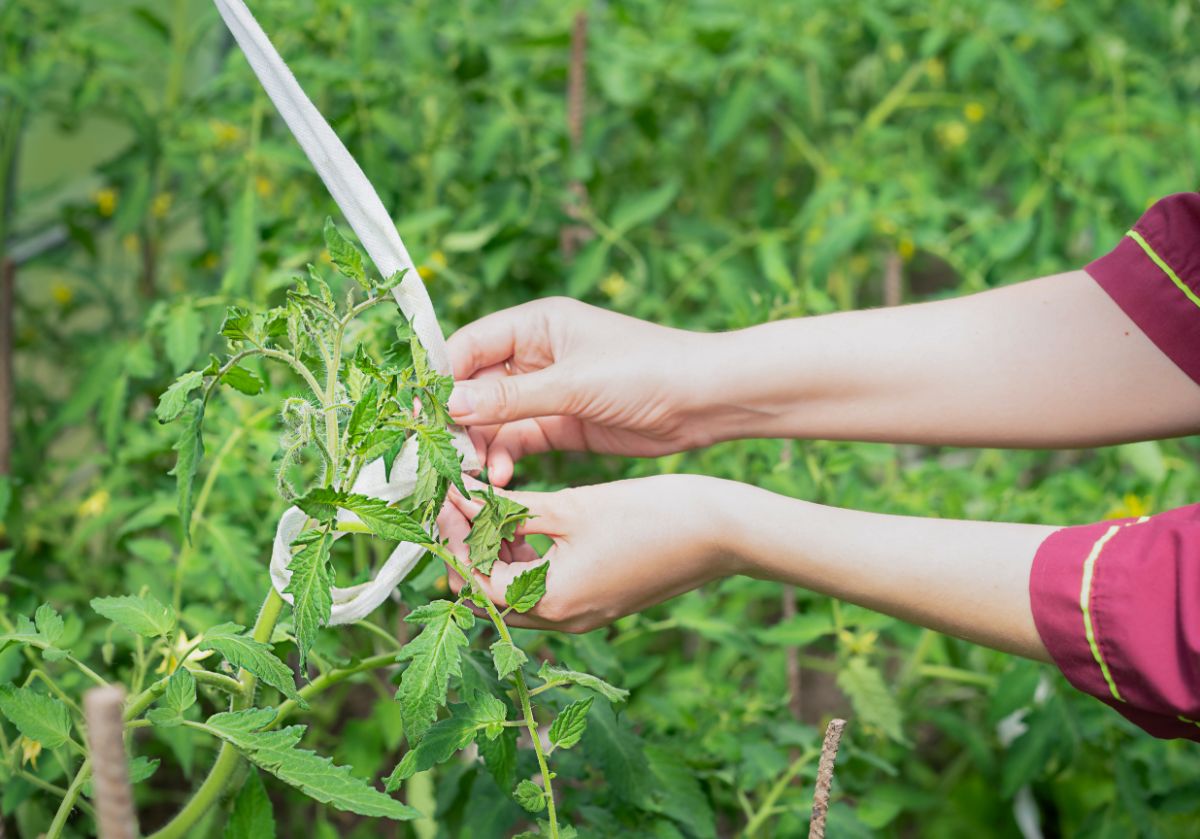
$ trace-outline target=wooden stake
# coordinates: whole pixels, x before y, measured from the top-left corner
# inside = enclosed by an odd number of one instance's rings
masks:
[[[131,789],[128,776],[128,761],[124,744],[124,722],[123,717],[125,693],[121,686],[111,685],[91,689],[84,695],[84,713],[87,725],[88,743],[93,765],[97,829],[100,839],[136,839],[138,830]]]
[[[883,282],[883,299],[884,305],[890,307],[900,305],[903,299],[903,268],[901,258],[897,252],[893,250],[888,254],[885,265],[885,270]]]
[[[582,145],[586,99],[586,67],[587,13],[580,10],[575,16],[572,33],[566,104],[568,133],[573,154],[578,153]],[[579,181],[571,181],[568,185],[568,197],[563,211],[574,222],[564,227],[560,232],[560,248],[565,260],[571,261],[582,244],[592,238],[592,230],[579,222],[582,208],[587,206],[588,198],[585,185]]]
[[[816,780],[810,824],[809,839],[824,839],[829,802],[835,762],[841,739],[847,723],[841,719],[833,719],[828,725],[823,742]]]
[[[802,673],[800,661],[800,651],[798,646],[792,645],[786,649],[786,676],[788,688],[788,701],[790,712],[798,723],[801,719],[803,704],[801,692],[802,688]],[[782,604],[782,622],[787,623],[797,616],[796,598],[797,590],[794,585],[783,585],[781,594]]]

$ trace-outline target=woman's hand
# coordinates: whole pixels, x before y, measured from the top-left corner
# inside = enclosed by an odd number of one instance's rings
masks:
[[[505,589],[519,573],[549,561],[545,596],[528,614],[510,613],[505,620],[512,625],[583,633],[742,569],[724,543],[720,499],[725,481],[700,476],[666,475],[545,493],[505,492],[508,497],[528,507],[533,515],[518,531],[517,540],[504,544],[490,576],[475,575],[484,593],[503,610]],[[437,523],[452,552],[466,564],[469,551],[463,542],[482,503],[465,499],[454,490]],[[555,543],[542,559],[523,538],[534,533],[550,536]],[[450,571],[451,586],[456,595],[463,586],[462,578]]]
[[[452,418],[469,429],[493,485],[505,486],[512,477],[514,462],[526,455],[552,450],[583,450],[633,456],[657,456],[707,444],[705,423],[697,421],[688,402],[698,380],[706,375],[698,355],[704,335],[661,327],[564,298],[553,298],[520,305],[485,317],[459,330],[448,340],[454,375],[459,382],[449,402]]]

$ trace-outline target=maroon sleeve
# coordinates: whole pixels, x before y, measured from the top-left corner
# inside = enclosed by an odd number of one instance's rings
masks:
[[[1110,521],[1058,530],[1044,541],[1035,557],[1029,585],[1034,618],[1045,647],[1072,685],[1108,703],[1139,726],[1157,737],[1200,739],[1200,503],[1151,517]]]
[[[1188,375],[1200,385],[1200,193],[1180,193],[1163,198],[1150,208],[1111,252],[1087,265],[1085,269],[1149,338]]]

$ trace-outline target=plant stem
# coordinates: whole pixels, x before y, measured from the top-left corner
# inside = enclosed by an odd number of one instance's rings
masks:
[[[340,669],[335,669],[323,674],[298,691],[299,695],[306,700],[357,674],[385,667],[397,662],[397,654],[392,652],[366,658],[354,666]],[[298,704],[295,700],[289,699],[277,706],[275,718],[267,728],[272,728],[278,725],[295,710]]]
[[[45,839],[57,839],[61,836],[71,812],[82,790],[84,784],[90,775],[91,763],[90,758],[84,760],[71,783],[45,835]]]
[[[771,815],[776,802],[788,787],[793,779],[807,764],[820,755],[820,749],[808,749],[792,762],[788,768],[777,780],[759,806],[753,817],[749,821],[743,833],[747,837],[753,837]]]

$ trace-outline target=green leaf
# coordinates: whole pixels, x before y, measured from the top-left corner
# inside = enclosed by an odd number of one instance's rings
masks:
[[[468,646],[468,639],[460,627],[472,625],[474,615],[464,606],[444,600],[437,600],[418,608],[404,619],[408,622],[425,624],[423,631],[400,652],[401,659],[412,659],[403,673],[396,697],[400,704],[405,733],[411,743],[420,738],[436,718],[438,708],[445,704],[450,676],[461,676],[461,651]]]
[[[252,329],[253,319],[250,313],[245,308],[234,306],[227,307],[225,318],[220,329],[219,334],[233,341],[244,341],[252,338]]]
[[[904,744],[902,713],[893,693],[888,688],[881,673],[864,658],[858,656],[850,659],[837,676],[837,684],[850,700],[859,722],[877,727],[888,737]]]
[[[434,540],[420,524],[407,513],[383,500],[358,494],[342,492],[323,487],[314,489],[295,501],[296,506],[319,522],[326,523],[333,520],[339,507],[354,513],[373,534],[389,540],[427,545],[434,544]]]
[[[168,473],[176,477],[179,514],[185,538],[190,542],[191,520],[194,480],[204,453],[202,430],[204,407],[202,400],[196,399],[189,403],[181,415],[183,419],[183,426],[174,448],[177,453],[176,466]]]
[[[151,595],[141,596],[126,595],[102,598],[93,598],[90,602],[93,609],[102,616],[136,634],[148,637],[168,636],[176,627],[176,619],[174,613]]]
[[[576,701],[567,706],[554,720],[549,731],[550,742],[557,748],[568,749],[577,744],[582,736],[587,726],[587,715],[594,701],[594,696],[585,699]]]
[[[645,803],[653,786],[653,780],[640,740],[629,730],[628,726],[619,721],[608,705],[601,703],[591,710],[585,737],[585,745],[589,756],[594,757],[613,793],[626,802],[640,806]]]
[[[355,281],[365,290],[371,290],[365,274],[363,256],[358,250],[340,231],[331,218],[327,218],[325,223],[324,234],[326,245],[332,262],[336,269],[344,276]]]
[[[511,608],[520,613],[525,613],[532,609],[546,593],[546,579],[549,563],[545,562],[520,574],[506,588],[505,600]]]
[[[222,377],[222,383],[230,386],[242,393],[253,396],[263,392],[266,383],[254,373],[238,365],[234,365],[225,372]]]
[[[168,680],[165,692],[161,700],[161,705],[146,714],[146,718],[156,726],[163,728],[175,727],[183,724],[183,713],[196,702],[196,685],[195,680],[188,668],[180,666]]]
[[[6,578],[11,571],[12,565],[12,560],[15,554],[14,548],[5,550],[0,550],[0,583]]]
[[[537,676],[548,683],[561,684],[572,684],[587,688],[603,696],[611,702],[623,702],[629,697],[629,691],[614,686],[596,676],[586,673],[567,669],[555,666],[547,662],[543,662],[538,671]]]
[[[18,688],[11,685],[0,685],[0,710],[24,737],[40,742],[44,748],[51,749],[60,747],[70,739],[71,725],[70,715],[66,705],[54,697],[39,693],[27,687]]]
[[[517,526],[529,517],[528,509],[506,497],[495,494],[489,486],[483,500],[484,506],[472,523],[471,530],[465,541],[469,548],[469,558],[474,569],[485,575],[489,574],[498,556],[501,542],[514,538]]]
[[[452,436],[446,428],[435,428],[421,427],[417,429],[418,443],[418,460],[429,462],[437,473],[458,488],[464,495],[468,494],[465,486],[462,481],[462,468],[461,457],[454,445]]]
[[[257,201],[254,176],[245,177],[241,192],[227,217],[227,240],[229,247],[226,270],[221,280],[220,291],[236,296],[242,294],[254,271],[259,241],[259,228],[255,218]]]
[[[296,690],[292,670],[274,654],[272,647],[243,632],[244,627],[233,623],[222,623],[205,631],[199,649],[216,651],[235,667],[244,669],[264,683],[277,689],[288,698],[297,702],[301,708],[306,708],[307,704]]]
[[[354,407],[347,425],[348,436],[351,442],[359,440],[371,430],[378,412],[379,383],[372,379],[364,390]]]
[[[212,733],[233,746],[252,763],[319,802],[329,804],[338,809],[366,816],[406,820],[418,817],[420,813],[413,808],[394,799],[352,775],[349,767],[336,765],[329,759],[310,751],[296,748],[305,730],[304,726],[291,726],[271,731],[261,730],[275,719],[274,709],[249,709],[241,711],[219,713],[209,718],[204,726]]]
[[[385,787],[389,792],[397,789],[403,781],[415,774],[444,762],[457,752],[473,742],[481,726],[469,716],[452,716],[437,722],[427,730],[415,746],[407,752],[386,780]]]
[[[680,184],[672,180],[653,190],[630,197],[624,197],[614,210],[611,219],[611,226],[617,234],[623,234],[638,226],[652,221],[668,209],[679,192]]]
[[[224,831],[224,839],[273,839],[276,835],[276,825],[273,813],[273,806],[260,776],[256,771],[251,770],[246,782],[235,799],[232,811]]]
[[[709,799],[694,767],[688,764],[680,750],[653,745],[648,745],[645,750],[651,772],[656,782],[653,796],[650,804],[650,808],[673,819],[688,829],[688,835],[701,839],[717,839],[716,820]]]
[[[503,679],[515,672],[528,660],[525,653],[511,642],[500,640],[494,643],[490,648],[498,678]]]
[[[65,630],[63,618],[49,603],[38,606],[34,614],[34,622],[38,633],[49,644],[56,645],[63,635]]]
[[[327,624],[331,614],[333,577],[329,562],[331,535],[325,531],[309,530],[300,534],[292,544],[301,548],[293,556],[289,566],[291,577],[283,592],[293,595],[293,621],[300,659],[300,669],[304,670],[308,652],[313,647],[318,629]]]
[[[200,349],[200,342],[203,329],[203,323],[198,312],[190,298],[184,298],[171,307],[163,326],[166,354],[175,372],[184,371],[194,360]]]
[[[160,397],[156,412],[157,419],[161,422],[170,422],[177,418],[184,410],[188,403],[188,398],[192,391],[201,386],[204,376],[203,371],[190,371],[182,375],[174,381]]]
[[[539,785],[528,779],[523,779],[517,786],[513,792],[513,797],[520,806],[530,813],[539,813],[547,807],[545,791]]]
[[[137,756],[130,760],[128,766],[128,779],[131,786],[145,781],[154,775],[162,762],[158,759],[152,759],[142,756]],[[90,777],[82,787],[83,794],[89,798],[94,798],[94,786]]]
[[[485,738],[477,740],[477,746],[487,769],[501,789],[512,789],[515,782],[517,765],[517,728],[506,727],[496,739],[492,740]]]

